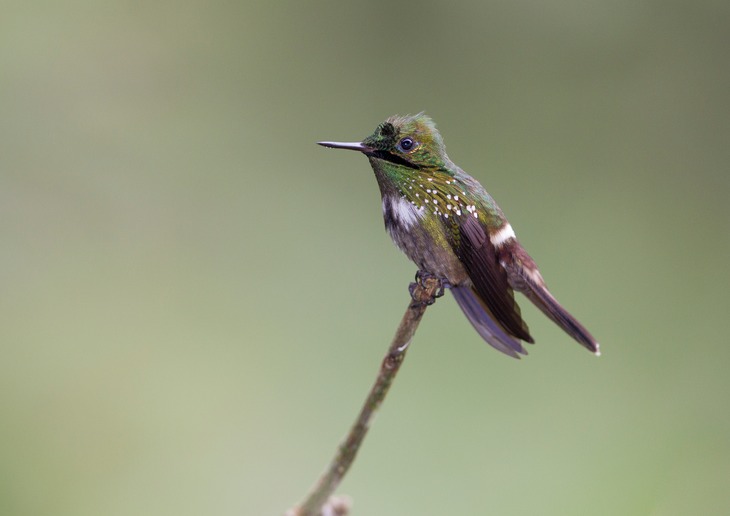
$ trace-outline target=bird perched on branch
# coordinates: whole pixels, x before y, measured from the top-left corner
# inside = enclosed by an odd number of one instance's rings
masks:
[[[419,273],[436,276],[450,289],[461,309],[479,334],[493,347],[515,358],[527,353],[520,341],[534,342],[514,297],[514,289],[522,293],[547,316],[584,347],[599,356],[599,345],[592,335],[551,295],[535,263],[518,241],[512,228],[497,204],[480,183],[452,162],[446,154],[442,137],[431,119],[422,113],[414,116],[392,116],[378,126],[373,134],[360,142],[317,142],[326,147],[359,151],[369,159],[380,189],[385,227],[395,243],[419,268]]]

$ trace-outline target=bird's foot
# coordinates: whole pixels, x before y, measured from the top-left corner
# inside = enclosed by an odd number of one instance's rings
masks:
[[[429,272],[422,270],[418,270],[415,276],[415,282],[409,284],[409,292],[412,298],[416,302],[428,305],[434,304],[436,299],[442,297],[444,294],[445,288],[449,288],[451,286],[446,278],[441,278]],[[436,280],[438,283],[438,289],[431,298],[424,302],[416,296],[415,291],[417,287],[427,288],[426,281],[429,280]]]

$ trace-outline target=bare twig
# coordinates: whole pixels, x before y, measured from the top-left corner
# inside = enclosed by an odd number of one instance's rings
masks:
[[[368,430],[371,420],[385,397],[404,359],[405,354],[426,309],[440,293],[441,283],[437,278],[425,277],[410,286],[412,300],[403,317],[381,366],[379,373],[359,415],[347,436],[340,446],[331,464],[313,488],[303,503],[287,512],[286,516],[344,516],[348,514],[351,503],[348,498],[336,497],[332,495],[351,465]]]

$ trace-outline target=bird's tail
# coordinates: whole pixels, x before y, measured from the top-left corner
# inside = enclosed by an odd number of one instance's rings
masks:
[[[518,339],[508,334],[491,313],[488,308],[481,300],[471,286],[455,286],[450,289],[461,309],[476,330],[484,340],[496,349],[508,355],[520,359],[519,354],[528,354]]]
[[[578,342],[596,355],[600,355],[599,344],[586,328],[582,325],[555,299],[542,282],[538,283],[530,281],[522,292],[529,300],[547,316]]]
[[[499,262],[507,272],[511,287],[525,295],[530,301],[548,317],[579,343],[596,355],[600,355],[598,342],[552,295],[547,288],[543,279],[533,260],[517,242],[514,241],[502,247],[499,254]]]

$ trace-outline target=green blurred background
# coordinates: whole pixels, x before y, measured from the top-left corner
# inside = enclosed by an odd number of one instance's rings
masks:
[[[425,110],[439,123],[452,159],[482,182],[499,201],[556,295],[602,341],[603,357],[595,359],[524,302],[522,310],[538,342],[521,362],[504,357],[481,341],[448,295],[428,311],[400,375],[340,492],[354,496],[356,515],[645,515],[730,514],[730,348],[728,338],[730,231],[730,5],[727,1],[387,2],[94,2],[90,1],[5,3],[0,21],[0,414],[0,515],[278,515],[303,497],[330,459],[361,405],[404,308],[415,267],[393,246],[383,230],[378,189],[365,158],[315,146],[317,139],[362,139],[387,115]]]

